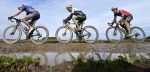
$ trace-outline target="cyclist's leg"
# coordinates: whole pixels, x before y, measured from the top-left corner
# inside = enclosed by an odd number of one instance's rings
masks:
[[[28,20],[31,20],[31,18],[33,15],[34,14],[30,14],[26,16],[22,19],[22,22],[28,26],[30,29],[31,27],[28,22]]]
[[[127,18],[126,16],[125,23],[125,27],[126,25],[128,35],[126,36],[131,36],[131,30],[130,26],[129,21],[130,16],[128,16]]]
[[[79,18],[78,25],[81,26],[86,19],[86,16],[84,14],[83,16]]]
[[[33,29],[33,30],[29,31],[29,36],[27,37],[31,37],[31,35],[32,35],[34,31],[33,25],[34,21],[35,23],[40,17],[40,16],[39,12],[36,12],[33,16],[31,21],[32,25],[31,25]],[[32,22],[33,22],[33,23],[32,23]]]
[[[131,14],[128,19],[128,23],[131,24],[129,23],[133,20],[133,16]]]
[[[126,17],[124,15],[119,21],[120,25],[124,30],[125,28],[126,33],[128,33],[128,30],[125,24],[125,21]]]
[[[78,24],[78,16],[74,16],[72,19],[72,20],[75,24],[78,30],[79,28],[80,30],[80,26]]]
[[[76,18],[76,20],[78,20],[77,24],[77,28],[79,28],[81,29],[78,30],[82,29],[80,28],[80,26],[86,19],[86,15],[78,15]]]
[[[28,20],[32,20],[35,19],[36,20],[36,17],[41,17],[39,15],[39,13],[33,13],[31,14],[30,14],[25,17],[23,18],[25,19],[22,19],[25,24],[29,26],[30,29],[29,30],[27,35],[27,39],[29,39],[31,36],[34,30],[34,27],[33,29],[32,25],[29,24]],[[38,19],[40,18],[37,18]]]
[[[30,15],[25,16],[22,20],[23,23],[27,25],[30,29],[28,32],[27,37],[26,35],[26,40],[30,38],[29,34],[31,31],[32,26],[30,26],[29,22],[28,24],[28,19],[29,21],[32,15],[33,17],[33,14],[28,14]],[[30,32],[29,33],[29,31],[30,31]]]
[[[32,19],[30,23],[31,26],[33,26],[33,25],[40,17],[40,16],[39,12],[37,12]]]

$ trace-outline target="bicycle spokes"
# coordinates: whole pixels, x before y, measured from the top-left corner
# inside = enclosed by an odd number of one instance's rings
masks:
[[[116,36],[117,34],[117,30],[115,29],[113,33],[113,36]]]
[[[16,25],[10,25],[12,26],[8,26],[4,31],[3,34],[3,38],[4,42],[9,43],[7,44],[12,44],[17,42],[20,38],[22,33],[21,30],[22,29],[16,28]]]
[[[89,31],[88,34],[87,33],[88,36],[88,40],[90,36],[91,38],[91,33]]]
[[[134,30],[132,31],[133,35],[131,35],[136,37],[140,36],[140,32],[139,34],[138,32]]]
[[[10,31],[10,33],[5,35],[9,36],[10,39],[12,39],[15,38],[13,39],[17,38],[18,35],[16,34],[20,33],[16,30],[18,29],[13,29],[11,32],[11,29],[7,31]]]
[[[62,36],[66,36],[67,33],[65,31],[62,35]]]
[[[10,35],[14,35],[16,33],[12,32],[11,31]]]
[[[61,43],[67,43],[72,40],[73,35],[72,30],[68,29],[66,29],[66,26],[61,26],[63,27],[58,28],[56,32],[56,36],[58,41]]]
[[[33,34],[31,36],[34,40],[38,42],[38,41],[42,41],[46,36],[46,34],[45,30],[44,30],[41,28],[34,30]]]
[[[115,43],[119,42],[123,39],[122,32],[121,33],[120,29],[113,27],[109,27],[106,31],[106,36],[108,40]]]
[[[87,31],[86,30],[87,33],[83,35],[82,36],[82,37],[87,36],[87,40],[88,39],[91,37],[91,33]]]
[[[14,35],[16,31],[17,27],[14,27],[14,28],[10,34],[10,35]]]
[[[137,27],[133,27],[131,32],[132,34],[132,40],[136,42],[143,42],[145,39],[145,34],[143,30],[141,28]]]
[[[92,26],[86,26],[82,31],[82,36],[85,42],[90,43],[95,43],[93,42],[97,41],[98,37],[98,33],[97,29]]]

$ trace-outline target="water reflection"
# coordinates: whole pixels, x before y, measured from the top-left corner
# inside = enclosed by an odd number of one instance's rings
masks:
[[[79,56],[82,56],[86,58],[91,57],[92,57],[96,60],[99,60],[99,56],[101,59],[107,59],[110,55],[111,57],[111,59],[115,59],[119,56],[127,56],[128,58],[129,54],[127,53],[109,53],[95,52],[44,52],[46,53],[42,52],[38,52],[36,53],[21,53],[7,54],[2,54],[0,55],[10,56],[14,56],[14,55],[18,58],[23,58],[21,57],[28,56],[34,58],[40,58],[40,64],[43,65],[49,65],[53,66],[64,62],[65,61],[72,61],[73,57],[72,59],[72,56],[76,58]],[[143,56],[143,57],[148,59],[149,58],[150,58],[148,54],[146,53],[135,53],[136,56]]]

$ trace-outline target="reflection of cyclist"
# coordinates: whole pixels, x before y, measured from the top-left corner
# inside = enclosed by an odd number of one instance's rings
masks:
[[[79,30],[81,30],[80,26],[86,19],[86,15],[80,10],[72,7],[72,5],[68,5],[66,8],[71,14],[64,20],[65,24],[68,20],[69,21],[72,19],[76,26],[78,30],[76,32]]]
[[[19,15],[20,14],[25,11],[27,16],[26,16],[22,19],[21,19],[23,23],[25,23],[30,29],[28,33],[28,35],[32,32],[34,28],[33,28],[31,24],[33,24],[33,22],[37,21],[40,17],[40,16],[39,12],[34,9],[33,7],[22,4],[22,6],[21,4],[18,8],[19,11],[15,14],[9,17],[10,19],[14,17]],[[31,20],[30,24],[29,22],[28,24],[28,20]]]
[[[120,22],[122,27],[125,28],[128,34],[127,36],[131,36],[131,32],[130,23],[133,18],[132,14],[125,10],[118,10],[118,8],[117,7],[113,7],[111,10],[113,11],[114,15],[114,19],[112,23],[113,25],[115,21],[116,23],[116,20],[117,16],[121,16],[121,18],[119,22]],[[123,24],[125,25],[122,25]]]

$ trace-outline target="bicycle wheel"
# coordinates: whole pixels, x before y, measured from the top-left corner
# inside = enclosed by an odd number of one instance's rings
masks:
[[[106,36],[107,40],[108,40],[113,43],[117,43],[121,41],[122,39],[123,41],[123,36],[121,30],[118,28],[113,27],[109,27],[106,31]]]
[[[98,40],[99,34],[96,28],[92,26],[86,26],[82,29],[82,33],[81,33],[83,37],[82,39],[87,43],[94,43]]]
[[[135,42],[143,42],[145,40],[146,36],[144,31],[142,31],[144,30],[139,27],[133,27],[131,28],[132,38],[131,39]]]
[[[20,28],[18,26],[17,30],[16,27],[15,29],[16,25],[12,25],[10,26],[9,26],[4,30],[3,35],[3,41],[8,44],[12,44],[17,42],[17,40],[18,42],[21,37],[22,33],[22,32]]]
[[[47,28],[43,26],[36,26],[34,31],[30,39],[31,39],[32,42],[36,44],[42,44],[46,42],[49,36],[49,32]]]
[[[60,27],[56,30],[56,34],[55,35],[57,39],[60,43],[67,43],[70,42],[72,39],[73,38],[73,33],[72,30],[69,29],[66,31],[66,26],[62,26]],[[66,32],[65,31],[66,31]]]

